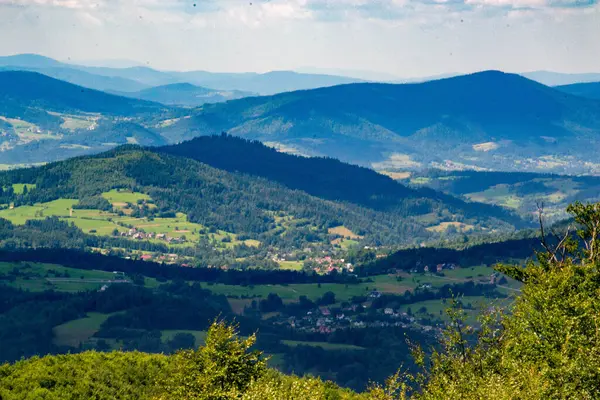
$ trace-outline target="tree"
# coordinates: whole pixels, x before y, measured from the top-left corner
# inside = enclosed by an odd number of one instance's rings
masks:
[[[163,394],[160,399],[182,399],[186,400],[197,399],[236,399],[255,381],[266,373],[266,361],[260,351],[249,351],[257,339],[254,334],[246,339],[239,338],[236,326],[229,325],[222,321],[215,321],[209,329],[205,346],[195,350],[182,351],[176,354],[172,364],[172,368],[161,383]]]
[[[449,313],[452,321],[444,337],[442,351],[434,351],[427,363],[431,368],[417,375],[398,374],[384,387],[373,388],[374,399],[404,399],[410,392],[410,385],[420,387],[420,391],[412,394],[411,399],[422,400],[450,398],[467,399],[600,399],[600,336],[598,332],[600,317],[600,303],[597,296],[600,291],[598,239],[600,223],[600,204],[586,204],[576,203],[568,208],[579,228],[574,234],[568,229],[562,235],[554,234],[554,242],[547,237],[540,209],[543,252],[536,253],[536,261],[527,262],[527,267],[499,265],[496,269],[523,283],[520,295],[509,310],[492,310],[481,317],[481,328],[476,332],[466,325],[464,311],[451,306]],[[414,348],[415,360],[421,367],[426,364],[424,353],[418,348]],[[469,345],[469,337],[475,335],[477,339],[475,345]]]

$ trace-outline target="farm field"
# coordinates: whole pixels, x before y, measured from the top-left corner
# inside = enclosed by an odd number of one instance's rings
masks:
[[[296,271],[302,270],[304,264],[300,261],[279,261],[280,268],[286,270],[298,270]]]
[[[445,322],[449,322],[449,318],[446,311],[450,306],[450,299],[437,299],[418,302],[406,305],[401,305],[398,309],[402,312],[406,312],[418,319],[425,318],[440,319]],[[491,299],[480,296],[461,296],[456,299],[463,304],[463,310],[466,315],[466,323],[470,325],[477,325],[477,316],[483,311],[493,305],[500,307],[505,307],[512,303],[513,298],[511,297],[496,299]]]
[[[79,347],[83,343],[87,341],[99,330],[101,326],[112,314],[92,313],[88,313],[86,317],[79,319],[70,321],[66,323],[53,328],[54,336],[54,344],[61,346]]]
[[[162,234],[175,238],[185,237],[185,242],[171,245],[176,246],[188,246],[198,242],[201,237],[207,237],[220,243],[226,247],[231,247],[243,243],[249,246],[259,246],[260,242],[253,240],[238,241],[235,234],[219,230],[213,233],[208,233],[208,229],[204,225],[189,222],[186,214],[178,213],[172,218],[155,218],[151,220],[99,210],[73,209],[79,200],[71,199],[60,199],[49,202],[36,204],[32,206],[23,206],[0,210],[0,218],[4,218],[18,225],[25,224],[26,220],[43,219],[52,216],[58,217],[64,221],[71,222],[85,233],[109,236],[116,230],[120,233],[127,232],[131,227],[149,233]],[[101,195],[112,203],[115,208],[125,210],[129,204],[136,205],[138,201],[152,201],[147,194],[112,190]],[[157,239],[149,239],[154,242],[162,242]],[[228,237],[228,241],[222,241]]]
[[[323,342],[298,341],[288,340],[282,340],[282,343],[288,346],[292,347],[303,346],[320,347],[326,350],[365,350],[365,348],[363,347],[352,345]]]
[[[102,287],[107,282],[115,279],[115,275],[111,272],[74,269],[52,264],[30,263],[14,263],[0,262],[0,276],[7,276],[12,275],[16,277],[14,280],[4,280],[3,283],[16,288],[33,291],[38,291],[53,290],[67,292],[76,292],[88,290],[96,290]],[[17,275],[12,271],[17,271]]]

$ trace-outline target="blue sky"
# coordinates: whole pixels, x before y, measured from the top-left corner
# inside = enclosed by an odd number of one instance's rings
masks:
[[[227,71],[263,71],[315,67],[327,70],[337,69],[375,71],[408,78],[454,72],[468,72],[486,69],[498,69],[517,72],[543,69],[565,72],[600,72],[600,4],[595,0],[257,0],[0,0],[0,54],[38,53],[64,60],[133,60],[160,69]]]

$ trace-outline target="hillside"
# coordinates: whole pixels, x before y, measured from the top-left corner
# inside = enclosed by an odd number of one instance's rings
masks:
[[[525,173],[482,171],[448,171],[430,170],[413,174],[398,181],[416,187],[427,187],[472,201],[498,205],[508,209],[514,210],[526,219],[537,219],[536,213],[538,204],[543,204],[545,217],[552,221],[566,218],[565,208],[570,204],[576,201],[600,201],[600,176],[576,176],[536,173]]]
[[[36,73],[23,71],[1,71],[0,76],[0,113],[8,117],[17,118],[25,114],[27,109],[42,109],[55,112],[74,112],[101,113],[118,116],[156,112],[160,110],[162,106],[154,103],[126,98],[88,89]]]
[[[164,145],[167,141],[159,134],[143,126],[145,121],[160,118],[164,114],[174,112],[165,105],[113,95],[64,82],[35,72],[17,71],[0,71],[0,139],[1,145],[0,164],[26,164],[44,162],[79,155],[103,151],[120,144],[133,143],[144,145]]]
[[[327,159],[307,159],[278,153],[260,144],[227,137],[203,138],[174,147],[146,150],[136,147],[125,147],[96,156],[73,159],[37,168],[10,171],[0,174],[0,180],[4,186],[16,184],[35,184],[35,190],[30,190],[25,198],[18,196],[5,199],[5,203],[26,204],[51,202],[60,199],[77,199],[82,203],[98,204],[94,208],[111,206],[99,197],[117,188],[143,193],[153,199],[155,205],[140,216],[156,218],[162,213],[184,212],[190,222],[196,224],[194,230],[217,230],[286,248],[299,250],[311,243],[330,246],[328,229],[343,226],[350,231],[349,236],[363,237],[366,243],[395,244],[402,242],[411,242],[436,236],[436,231],[444,232],[445,222],[459,222],[472,229],[510,229],[523,223],[520,219],[498,207],[466,202],[428,190],[412,190],[370,170]],[[230,163],[217,161],[216,154],[222,159],[235,160]],[[276,163],[278,167],[278,173],[268,173]],[[165,152],[193,158],[174,157]]]
[[[173,84],[149,88],[134,92],[115,92],[122,96],[155,102],[167,105],[192,107],[196,107],[206,103],[217,103],[250,96],[254,93],[232,90],[218,90],[210,89],[186,83]]]
[[[475,324],[468,319],[472,304],[463,304],[464,296],[455,296],[451,287],[445,288],[454,299],[445,301],[445,312],[449,316],[444,330],[437,330],[439,345],[431,349],[431,344],[416,342],[403,331],[410,348],[402,347],[405,353],[410,353],[418,369],[406,368],[387,379],[384,386],[376,384],[359,394],[310,377],[286,376],[269,369],[264,354],[253,347],[265,334],[261,332],[243,337],[243,332],[221,320],[212,323],[204,337],[204,344],[194,350],[177,350],[197,347],[192,333],[178,335],[167,343],[173,355],[116,352],[100,353],[95,352],[34,358],[0,366],[0,396],[9,399],[20,399],[32,393],[49,398],[82,398],[92,391],[97,399],[166,398],[200,399],[204,398],[237,399],[357,399],[388,400],[395,399],[436,400],[448,398],[507,399],[596,398],[600,395],[597,353],[600,348],[595,321],[599,314],[597,302],[598,281],[596,269],[600,256],[594,245],[598,240],[597,226],[600,222],[600,204],[571,205],[568,211],[582,228],[577,234],[580,241],[550,247],[525,265],[498,265],[492,279],[502,273],[520,283],[520,289],[497,285],[514,293],[502,305],[496,301]],[[197,300],[210,302],[212,313],[225,305],[208,291],[180,282],[161,286],[153,293],[142,288],[124,286],[103,291],[80,292],[70,296],[63,293],[43,292],[34,300],[31,293],[6,287],[0,296],[12,295],[3,307],[7,309],[6,332],[24,311],[49,325],[78,306],[81,311],[97,305],[107,310],[118,310],[125,302],[141,306],[125,312],[109,314],[94,335],[98,344],[110,348],[103,335],[127,331],[123,325],[132,328],[163,320],[170,305],[181,304],[182,296],[200,296]],[[371,372],[347,356],[373,352],[347,349],[338,353],[315,352],[310,345],[299,346],[300,350],[284,359],[301,358],[303,353],[311,353],[311,358],[341,357],[331,364],[337,366],[352,360],[352,368],[341,368],[338,375],[359,376]],[[382,304],[399,309],[401,296],[380,296],[372,300],[371,307]],[[136,344],[147,346],[160,342],[163,332],[155,331]],[[371,343],[385,341],[395,330],[389,326],[379,338],[371,337]],[[147,318],[153,310],[145,304],[149,301],[159,310],[158,318]],[[396,315],[392,307],[383,312],[370,312],[370,318],[379,315]],[[31,322],[25,322],[20,328],[28,334],[34,333]],[[51,312],[53,303],[65,306],[63,313]],[[200,303],[194,302],[185,308],[188,313]],[[290,340],[280,340],[290,348],[295,347]],[[300,297],[299,305],[309,303],[306,297]],[[27,300],[39,307],[23,306]],[[403,316],[414,315],[409,307]],[[279,297],[269,294],[271,301]],[[26,270],[33,266],[20,266]]]
[[[253,175],[277,182],[289,188],[301,190],[315,196],[329,200],[349,202],[375,210],[399,212],[407,217],[411,214],[405,209],[407,199],[419,200],[423,206],[427,203],[440,205],[448,211],[471,218],[481,216],[491,216],[518,226],[522,223],[514,216],[496,207],[489,207],[474,203],[465,203],[453,197],[427,189],[414,190],[397,183],[392,179],[367,168],[344,163],[330,158],[310,158],[281,153],[258,142],[253,142],[227,135],[214,136],[197,138],[181,144],[159,148],[157,151],[191,158],[219,169]]]
[[[580,83],[568,85],[557,86],[556,89],[574,95],[592,99],[600,99],[600,82],[591,82],[589,83]]]
[[[477,168],[516,170],[590,171],[599,168],[595,161],[594,135],[600,128],[600,102],[571,96],[516,75],[489,71],[480,73],[417,84],[398,85],[366,83],[279,94],[271,97],[247,98],[223,104],[206,106],[188,118],[180,120],[164,129],[161,133],[173,141],[224,131],[231,134],[264,141],[288,151],[316,155],[324,155],[385,170],[415,169],[433,166],[452,169]],[[562,144],[568,142],[570,150],[579,152],[576,161],[567,157],[569,152]]]

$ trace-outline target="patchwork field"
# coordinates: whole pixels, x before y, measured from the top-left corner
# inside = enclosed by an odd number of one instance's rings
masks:
[[[238,241],[235,234],[219,230],[210,234],[208,228],[200,224],[189,222],[186,214],[178,213],[172,218],[154,218],[150,221],[146,218],[135,218],[128,215],[132,211],[131,207],[137,207],[138,201],[147,202],[152,201],[147,194],[113,190],[102,194],[117,210],[125,211],[125,215],[99,210],[75,209],[73,208],[79,201],[74,199],[60,199],[49,202],[0,210],[0,218],[4,218],[18,225],[24,224],[27,220],[40,219],[53,216],[72,223],[86,233],[101,235],[112,235],[116,231],[120,233],[128,232],[131,227],[148,233],[161,234],[169,237],[183,239],[182,243],[172,243],[171,246],[188,246],[198,242],[202,236],[215,241],[221,246],[230,247],[243,243],[249,246],[259,246],[260,242],[253,240]],[[15,185],[15,190],[23,190],[23,186]],[[162,242],[158,239],[147,239],[154,242]],[[149,208],[154,207],[152,203],[148,203]]]

